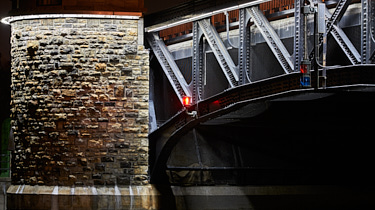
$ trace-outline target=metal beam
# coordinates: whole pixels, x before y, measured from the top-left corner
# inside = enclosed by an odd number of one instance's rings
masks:
[[[371,8],[370,13],[370,25],[371,29],[370,36],[371,34],[370,45],[371,43],[370,50],[371,54],[370,55],[369,63],[375,63],[375,27],[375,16],[374,18],[375,12],[375,0],[372,0],[368,3],[370,3],[369,8]]]
[[[328,19],[326,29],[333,37],[341,48],[349,60],[353,65],[362,63],[361,62],[361,56],[355,47],[350,40],[346,35],[344,31],[339,27],[337,25],[341,19],[348,7],[351,1],[352,0],[345,1],[341,0],[338,4],[333,14],[332,15],[329,11],[327,7],[325,10],[325,15]],[[322,40],[318,40],[321,41],[321,46],[322,44]]]
[[[370,59],[371,45],[370,40],[371,42],[371,27],[370,29],[371,23],[370,25],[371,17],[371,0],[362,0],[362,4],[361,21],[361,50],[362,64],[365,64],[370,63]]]
[[[212,16],[226,12],[237,10],[238,10],[263,3],[271,1],[272,0],[254,0],[256,1],[252,1],[245,3],[217,10],[209,12],[206,12],[202,14],[192,14],[185,17],[180,18],[163,23],[151,26],[145,28],[145,32],[155,32],[170,28],[191,22],[193,22],[208,18]]]
[[[252,8],[247,8],[247,11],[250,15],[252,19],[266,41],[271,50],[279,62],[283,69],[286,74],[290,73],[294,71],[294,65],[291,59],[291,57],[289,53],[285,47],[277,34],[274,30],[271,25],[263,14],[259,9],[258,7],[250,7]]]
[[[353,65],[362,63],[361,62],[361,56],[355,47],[346,35],[342,29],[335,25],[332,25],[331,34],[343,51]]]
[[[337,25],[340,21],[346,11],[348,7],[351,2],[351,0],[340,0],[337,4],[335,11],[333,13],[329,18],[327,24],[327,30],[330,31],[332,25]]]
[[[332,15],[330,13],[327,7],[325,11],[326,14],[325,14],[328,20],[327,23],[327,32],[331,32],[330,33],[336,41],[343,51],[349,60],[353,65],[361,63],[361,56],[355,47],[350,40],[346,35],[342,29],[337,26],[337,25],[343,16],[348,7],[351,2],[351,0],[340,0],[338,3],[336,8]]]
[[[157,33],[148,33],[147,39],[152,49],[162,68],[170,83],[178,97],[182,105],[183,97],[187,96],[191,97],[191,92],[186,81],[180,71],[176,63],[175,62],[173,57],[167,48],[164,43],[159,37]]]
[[[250,22],[250,17],[246,11],[246,9],[241,9],[239,12],[239,39],[240,41],[238,51],[238,56],[239,78],[239,83],[242,84],[251,83],[250,74],[249,76],[250,70],[250,38],[251,34],[250,31],[250,27],[248,26],[249,20]]]
[[[331,33],[334,29],[334,27],[333,26],[338,24],[346,11],[348,7],[351,2],[351,0],[340,0],[337,4],[335,11],[331,14],[328,9],[329,8],[326,8],[325,15],[326,16],[328,20],[326,24],[326,31],[327,35],[332,34],[334,37],[336,41],[340,42],[339,45],[345,53],[346,55],[350,54],[354,55],[355,53],[354,51],[348,52],[348,50],[355,50],[355,48],[348,48],[343,46],[352,46],[352,44],[350,41],[343,32],[342,33],[335,31]],[[319,51],[322,47],[323,43],[323,35],[319,35]],[[310,60],[312,60],[314,56],[314,49],[312,49],[309,56]],[[353,56],[347,58],[353,63],[354,59],[353,60]],[[323,2],[320,0],[314,0],[314,3],[321,2]],[[342,35],[346,37],[340,37],[340,35]],[[343,41],[347,41],[344,44]],[[336,30],[338,27],[335,28]]]
[[[237,68],[230,56],[224,44],[216,30],[212,26],[209,19],[206,19],[198,21],[200,28],[204,34],[221,68],[229,83],[229,84],[232,88],[238,85],[239,78],[237,74]]]
[[[203,46],[200,41],[203,34],[199,28],[198,22],[194,22],[193,25],[193,45],[192,64],[193,84],[192,86],[193,90],[192,89],[193,98],[192,96],[193,101],[193,105],[194,104],[201,100],[202,92],[203,74],[202,70],[203,58]]]
[[[304,16],[302,12],[302,7],[304,4],[304,0],[295,0],[295,16],[294,14],[295,20],[295,26],[294,47],[294,71],[298,71],[302,60],[303,60],[304,55],[305,51],[304,46],[304,28],[305,20]]]

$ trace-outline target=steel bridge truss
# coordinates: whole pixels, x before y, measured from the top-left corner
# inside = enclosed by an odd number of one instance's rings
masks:
[[[345,54],[353,66],[354,65],[364,63],[362,58],[358,51],[355,47],[342,29],[338,25],[352,0],[339,0],[335,9],[332,15],[327,8],[325,9],[326,25],[326,33],[328,36],[332,36],[337,43]],[[322,51],[323,41],[323,35],[320,35],[319,40],[319,50]],[[314,50],[312,50],[309,57],[311,61],[314,56]],[[314,0],[315,3],[320,3],[321,1]],[[362,13],[368,9],[362,8]],[[362,40],[364,36],[362,33]]]
[[[301,11],[306,2],[321,3],[320,0],[307,1],[303,0],[295,0],[295,7],[294,11],[295,23],[295,34],[294,39],[293,54],[291,55],[270,23],[257,6],[258,5],[240,9],[238,25],[239,31],[238,65],[235,65],[223,41],[215,28],[207,17],[193,21],[192,40],[193,40],[192,53],[192,73],[193,77],[192,81],[189,85],[181,73],[172,55],[168,50],[164,42],[160,38],[157,32],[149,32],[147,36],[148,41],[165,74],[179,99],[182,103],[185,96],[191,97],[193,105],[202,100],[203,62],[203,54],[202,41],[204,37],[211,49],[228,83],[229,89],[252,82],[250,78],[250,27],[251,23],[256,26],[265,41],[283,70],[284,74],[294,73],[299,71],[299,67],[305,53],[309,53],[309,58],[312,62],[314,58],[314,50],[307,52],[304,45],[304,25],[307,24],[304,15]],[[339,0],[332,15],[327,8],[325,12],[326,22],[326,31],[327,37],[332,36],[344,53],[352,65],[365,64],[373,63],[375,50],[374,27],[371,27],[375,21],[373,15],[375,8],[375,0],[361,0],[362,9],[361,14],[361,48],[358,50],[340,27],[339,23],[350,4],[352,0]],[[323,51],[323,34],[319,38],[319,50]]]
[[[229,52],[230,48],[226,46],[208,17],[192,20],[193,27],[190,35],[192,39],[191,50],[191,68],[192,78],[191,82],[187,82],[180,71],[173,56],[164,42],[155,31],[147,33],[148,41],[166,77],[180,100],[187,96],[192,98],[193,104],[185,109],[178,108],[177,113],[172,113],[168,119],[159,126],[157,125],[153,99],[158,98],[151,93],[150,100],[150,119],[151,131],[149,135],[150,153],[150,169],[151,181],[156,183],[167,182],[166,170],[180,170],[184,169],[195,170],[199,169],[206,170],[217,169],[213,166],[205,167],[200,163],[200,167],[184,168],[168,168],[167,164],[173,149],[187,133],[207,122],[213,126],[220,124],[224,125],[230,120],[245,117],[242,113],[247,113],[249,118],[256,114],[253,105],[262,102],[280,97],[290,98],[299,97],[304,100],[310,95],[325,93],[333,94],[357,90],[374,91],[375,79],[374,65],[362,65],[366,64],[373,64],[375,60],[374,55],[375,44],[374,40],[375,26],[374,22],[375,0],[362,0],[360,4],[354,5],[356,11],[360,8],[361,14],[355,13],[357,18],[360,16],[360,25],[356,25],[356,30],[361,29],[360,37],[349,38],[350,31],[340,28],[340,22],[350,5],[351,1],[343,0],[337,0],[336,8],[323,10],[325,18],[325,34],[317,38],[319,49],[311,50],[311,45],[307,50],[305,37],[312,41],[313,36],[307,37],[305,31],[312,18],[306,18],[302,11],[306,2],[321,3],[320,0],[296,0],[294,12],[295,23],[294,27],[293,54],[289,52],[280,37],[267,19],[256,6],[240,8],[238,22],[231,25],[237,27],[239,32],[237,46],[233,47],[231,52],[238,47],[238,55],[237,66]],[[301,75],[299,71],[301,62],[308,57],[313,64],[314,53],[330,49],[323,43],[323,38],[330,38],[329,42],[336,42],[334,50],[340,49],[345,53],[340,55],[339,59],[346,57],[349,62],[348,66],[335,66],[326,69],[326,89],[302,88],[300,83]],[[253,75],[263,68],[254,68],[252,57],[254,48],[251,44],[251,27],[256,27],[264,41],[261,48],[270,48],[270,53],[274,58],[272,66],[281,66],[277,71],[279,75],[252,81]],[[215,95],[205,95],[206,67],[205,46],[209,45],[212,58],[217,60],[218,64],[212,65],[211,72],[223,74],[222,81],[229,83],[226,89]],[[317,76],[311,78],[311,84],[317,84]],[[155,107],[160,106],[162,99],[156,102]],[[193,112],[197,113],[193,116],[189,114]]]

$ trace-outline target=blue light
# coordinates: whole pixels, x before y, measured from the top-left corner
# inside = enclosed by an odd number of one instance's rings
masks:
[[[308,75],[302,75],[300,82],[302,87],[311,87],[311,85],[310,76]]]

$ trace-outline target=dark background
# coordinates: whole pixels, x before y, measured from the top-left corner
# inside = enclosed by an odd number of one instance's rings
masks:
[[[7,65],[10,59],[10,26],[4,24],[0,24],[0,52],[2,56],[1,58],[1,62],[2,66]],[[11,1],[9,0],[0,0],[0,17],[1,19],[7,16],[8,13],[11,8]]]
[[[0,121],[0,125],[1,127],[4,120],[10,117],[10,25],[0,24],[0,57],[1,55],[0,64]],[[11,0],[0,0],[0,19],[6,17],[8,13],[11,8]],[[2,130],[1,128],[0,133],[2,135]],[[6,148],[0,148],[3,150]],[[1,146],[4,147],[5,145]]]

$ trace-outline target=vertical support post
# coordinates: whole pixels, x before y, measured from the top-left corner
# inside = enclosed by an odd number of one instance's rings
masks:
[[[375,35],[375,16],[374,18],[375,12],[375,0],[370,0],[369,3],[368,8],[369,6],[369,18],[370,16],[369,23],[369,27],[371,28],[371,32],[370,30],[369,34],[371,36],[370,43],[371,48],[369,51],[370,54],[369,59],[369,63],[375,64],[375,39],[374,41]]]
[[[314,71],[316,79],[316,89],[320,88],[319,87],[319,68],[318,64],[319,58],[319,41],[318,24],[318,14],[316,13],[314,13],[314,55],[313,59],[314,59],[312,63],[314,64]]]
[[[323,63],[322,77],[323,81],[322,82],[322,88],[325,89],[326,89],[326,85],[327,77],[326,73],[327,53],[327,36],[328,32],[325,21],[326,21],[326,14],[325,16],[326,10],[326,6],[323,4],[324,9],[322,9],[323,14],[320,15],[323,15],[323,23],[325,27],[321,30],[323,30],[323,46],[322,65]]]
[[[300,58],[298,65],[297,65],[300,70],[301,74],[302,72],[301,79],[301,86],[307,88],[311,87],[311,66],[312,62],[309,59],[308,53],[307,32],[308,34],[307,27],[307,16],[310,14],[315,14],[315,10],[311,2],[309,6],[301,6],[300,11],[303,15],[304,16],[300,18],[301,23],[303,21],[300,31],[301,30],[302,32],[299,36],[302,37],[302,35],[301,35],[303,32],[304,38],[303,36],[303,41],[300,41],[300,49],[304,49],[299,57],[299,60]],[[315,46],[315,41],[316,39],[314,37],[314,44]],[[303,46],[302,48],[302,44],[303,42]],[[301,5],[303,2],[302,0]]]
[[[326,58],[327,54],[327,33],[324,33],[323,38],[323,64],[322,79],[323,79],[322,84],[323,89],[326,89],[326,80],[327,82],[326,69],[327,69],[326,66],[327,56]]]
[[[316,12],[314,14],[314,37],[315,35],[314,44],[315,48],[314,65],[314,69],[316,76],[316,89],[319,89],[320,85],[320,77],[319,68],[320,64],[319,63],[320,55],[319,50],[320,52],[319,46],[320,48],[319,40],[321,35],[326,33],[325,12],[326,7],[324,3],[318,3]]]
[[[304,55],[304,47],[303,42],[304,44],[304,25],[305,20],[304,15],[302,12],[302,8],[304,1],[305,0],[295,0],[295,27],[294,46],[294,59],[295,71],[297,71],[300,69],[300,65]]]
[[[250,19],[247,14],[246,9],[240,9],[239,14],[239,39],[240,41],[238,51],[239,51],[238,55],[239,77],[239,84],[244,84],[249,83],[251,82],[249,74],[250,64],[250,28],[248,27],[248,23]]]
[[[369,63],[370,51],[370,34],[371,30],[370,25],[370,0],[362,0],[362,4],[361,21],[361,50],[362,64],[366,64]]]
[[[202,70],[201,72],[202,66],[202,55],[203,47],[200,43],[201,35],[202,37],[202,32],[200,32],[199,26],[197,21],[193,23],[193,50],[192,61],[193,85],[192,96],[193,104],[197,103],[200,99],[202,92]]]

